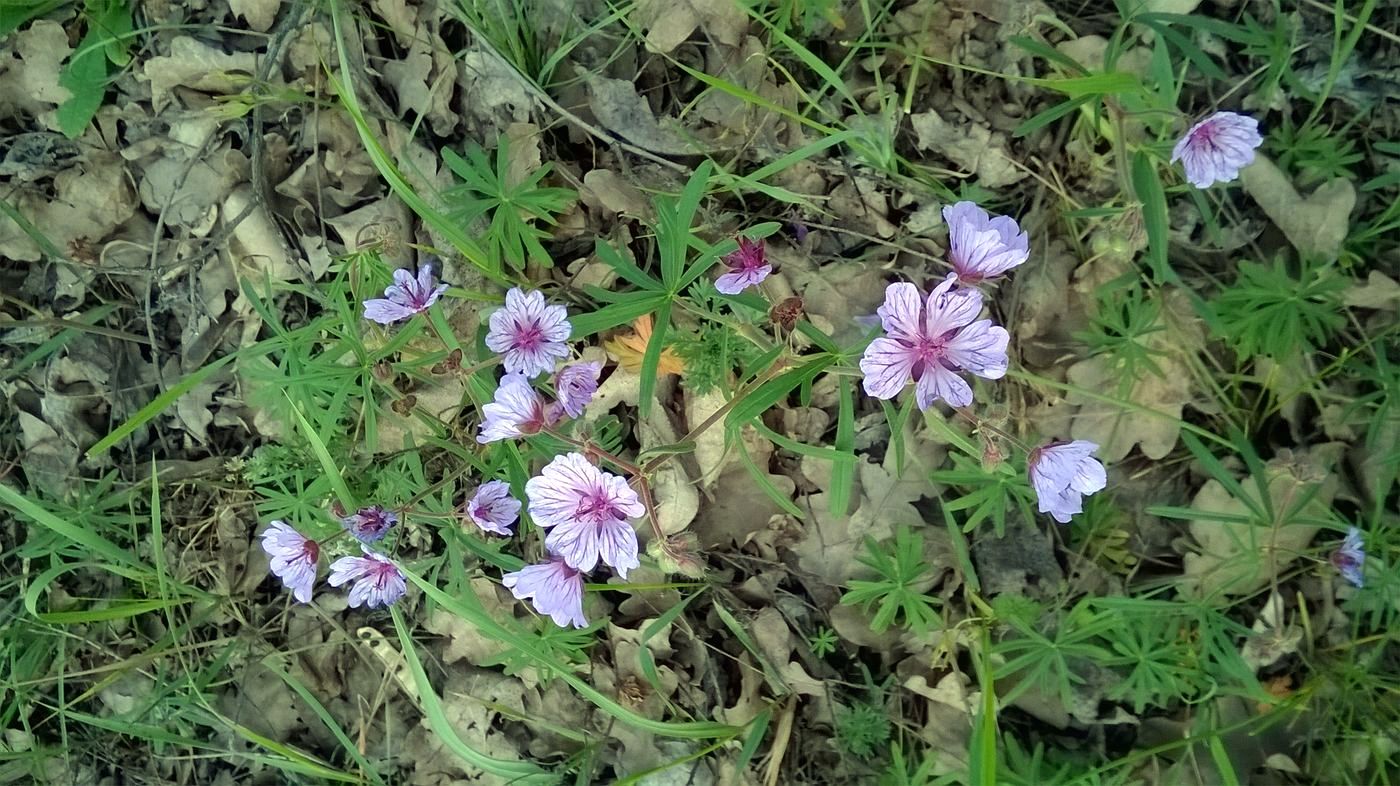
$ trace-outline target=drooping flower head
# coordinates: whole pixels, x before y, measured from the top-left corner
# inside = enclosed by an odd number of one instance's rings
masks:
[[[393,272],[394,284],[384,290],[384,298],[364,300],[364,318],[386,325],[406,319],[428,310],[449,287],[445,284],[435,286],[431,265],[423,262],[420,266],[416,279],[408,270],[398,269]]]
[[[539,526],[549,530],[545,543],[547,549],[563,558],[569,566],[588,573],[600,561],[610,566],[625,580],[628,570],[639,566],[637,536],[626,519],[641,516],[646,510],[624,478],[600,470],[579,453],[570,453],[557,457],[525,485],[530,514]]]
[[[551,555],[547,561],[539,564],[525,566],[521,570],[503,575],[502,582],[518,600],[530,600],[538,613],[550,616],[557,626],[582,628],[588,625],[583,613],[582,603],[584,588],[583,573],[569,566],[561,557]]]
[[[598,380],[603,363],[594,361],[571,364],[559,371],[555,378],[554,383],[559,405],[568,416],[575,418],[579,417],[598,389]]]
[[[1364,583],[1363,572],[1365,557],[1364,545],[1361,530],[1355,527],[1350,527],[1344,540],[1340,547],[1331,555],[1330,562],[1343,578],[1358,588],[1362,588]]]
[[[484,417],[477,440],[481,444],[538,433],[548,423],[546,402],[532,386],[526,377],[517,373],[508,373],[502,379],[495,393],[493,402],[482,407]]]
[[[355,513],[341,519],[342,526],[354,537],[362,543],[371,543],[382,539],[392,527],[398,523],[398,515],[379,506],[370,506],[359,510]]]
[[[1106,487],[1106,469],[1092,454],[1100,447],[1090,441],[1076,440],[1071,442],[1054,442],[1031,451],[1028,461],[1029,479],[1037,495],[1039,512],[1048,513],[1059,523],[1069,523],[1073,515],[1083,512],[1082,498]]]
[[[512,496],[509,484],[500,480],[491,480],[481,485],[467,504],[465,510],[466,516],[483,531],[506,536],[512,535],[511,528],[517,520],[522,503]]]
[[[271,521],[261,536],[261,546],[269,558],[270,569],[293,594],[298,601],[304,603],[310,602],[314,583],[316,578],[320,544],[316,541],[305,537],[282,521]]]
[[[876,312],[887,335],[874,340],[865,351],[860,364],[866,393],[882,400],[896,397],[910,379],[916,381],[916,399],[920,409],[927,409],[940,398],[955,407],[967,407],[973,400],[971,387],[957,372],[965,371],[991,380],[1003,377],[1008,367],[1007,346],[1010,338],[1006,330],[986,320],[976,320],[982,305],[982,294],[973,288],[955,288],[956,278],[951,275],[924,300],[914,285],[900,282],[888,286],[884,303]]]
[[[370,608],[384,607],[393,603],[406,593],[406,581],[404,575],[390,560],[361,546],[364,557],[345,556],[331,563],[328,582],[331,586],[339,587],[349,582],[354,582],[348,597],[348,605],[353,608],[363,604]]]
[[[1263,139],[1258,130],[1258,122],[1254,118],[1222,110],[1193,125],[1174,147],[1171,162],[1181,161],[1188,181],[1198,188],[1206,188],[1217,182],[1229,182],[1238,178],[1239,170],[1253,162],[1255,154]]]
[[[992,217],[973,202],[963,201],[943,208],[942,215],[949,228],[949,244],[948,255],[961,285],[972,285],[1001,275],[1025,262],[1029,255],[1028,235],[1020,229],[1016,221],[1008,216]]]
[[[723,294],[734,295],[749,287],[759,285],[772,271],[772,265],[767,263],[763,240],[751,240],[747,238],[739,238],[737,250],[723,257],[723,262],[730,270],[718,277],[715,283],[716,289]]]
[[[566,343],[572,331],[564,306],[547,304],[543,293],[534,289],[527,293],[517,287],[507,292],[504,307],[493,312],[489,320],[489,331],[484,343],[488,348],[503,355],[503,364],[506,372],[522,374],[528,379],[550,372],[554,367],[556,360],[568,357],[569,351]]]

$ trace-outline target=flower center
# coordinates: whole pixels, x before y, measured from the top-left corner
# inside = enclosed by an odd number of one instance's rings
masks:
[[[581,500],[576,511],[576,518],[595,524],[620,518],[609,497],[604,493],[594,492],[584,496]]]
[[[515,337],[516,346],[520,349],[530,351],[537,349],[543,342],[543,330],[538,323],[534,321],[518,325]]]
[[[911,373],[914,379],[920,379],[929,368],[935,365],[941,365],[950,370],[956,370],[945,360],[946,344],[957,331],[951,331],[937,337],[924,337],[911,347],[917,358],[911,369]]]
[[[1198,128],[1192,135],[1191,144],[1197,146],[1203,146],[1215,148],[1215,137],[1217,130],[1215,124],[1211,123],[1206,123]]]

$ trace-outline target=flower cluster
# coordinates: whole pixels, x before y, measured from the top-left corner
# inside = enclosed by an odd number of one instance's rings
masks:
[[[373,505],[341,519],[343,529],[361,542],[362,557],[348,556],[338,559],[331,564],[327,583],[336,588],[352,582],[348,600],[350,607],[365,605],[371,608],[387,606],[402,597],[406,590],[405,576],[389,558],[370,551],[364,544],[382,539],[389,529],[398,523],[398,515]],[[262,548],[269,558],[270,569],[292,593],[297,601],[309,604],[317,575],[321,545],[318,541],[308,538],[282,521],[272,521],[262,535]]]

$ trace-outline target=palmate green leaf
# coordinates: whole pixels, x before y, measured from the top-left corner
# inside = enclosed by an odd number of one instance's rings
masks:
[[[510,139],[504,134],[498,138],[494,167],[485,151],[473,141],[464,148],[465,158],[448,149],[442,151],[443,160],[463,184],[445,191],[451,216],[467,224],[489,213],[490,219],[487,239],[491,250],[509,262],[514,269],[522,270],[527,260],[551,267],[553,262],[539,241],[549,234],[529,222],[534,221],[555,225],[555,215],[566,211],[576,195],[572,190],[538,185],[552,169],[552,164],[545,164],[514,184],[510,183]]]

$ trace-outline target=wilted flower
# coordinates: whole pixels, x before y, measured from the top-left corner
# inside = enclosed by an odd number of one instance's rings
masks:
[[[566,343],[572,331],[565,307],[546,303],[544,295],[535,289],[527,293],[516,287],[507,292],[504,307],[493,312],[489,319],[489,331],[484,343],[492,351],[503,354],[503,365],[507,372],[523,374],[528,379],[551,371],[556,361],[570,355]]]
[[[1238,178],[1239,170],[1253,162],[1256,148],[1264,141],[1258,130],[1258,122],[1251,117],[1222,110],[1193,125],[1174,147],[1171,162],[1181,161],[1188,181],[1199,188],[1206,188],[1217,182],[1229,182]]]
[[[730,271],[719,276],[715,283],[716,289],[723,294],[734,295],[751,286],[759,285],[772,271],[772,266],[766,262],[765,248],[762,240],[751,240],[747,238],[739,238],[737,250],[723,257],[723,261]]]
[[[982,308],[982,293],[970,288],[954,288],[956,279],[951,275],[924,300],[912,283],[889,284],[884,303],[877,312],[887,336],[875,339],[865,351],[860,364],[866,393],[879,399],[894,399],[911,378],[916,382],[916,399],[920,409],[927,409],[940,397],[956,408],[970,405],[973,399],[971,386],[956,373],[963,370],[991,380],[1003,377],[1008,367],[1007,347],[1009,339],[1008,331],[985,320],[975,321]]]
[[[804,314],[804,303],[803,298],[796,296],[786,298],[770,309],[769,318],[772,323],[786,331],[791,331],[795,328],[798,321]]]
[[[1100,446],[1090,441],[1076,440],[1071,442],[1052,443],[1032,450],[1028,460],[1029,478],[1037,496],[1039,512],[1048,513],[1059,523],[1069,523],[1073,515],[1082,512],[1082,498],[1106,487],[1106,469],[1092,454]]]
[[[363,543],[371,543],[382,539],[392,527],[398,523],[398,515],[379,506],[370,506],[359,510],[354,514],[341,518],[341,524],[354,537]]]
[[[317,541],[305,537],[282,521],[272,521],[262,534],[261,546],[270,559],[270,569],[293,594],[298,601],[306,604],[310,601],[317,572],[319,545]]]
[[[328,582],[331,586],[339,587],[349,582],[354,582],[348,597],[348,605],[353,608],[363,604],[370,608],[382,607],[393,603],[405,594],[406,582],[402,572],[388,559],[361,546],[364,557],[345,556],[331,563]]]
[[[447,283],[435,286],[431,265],[424,262],[420,267],[416,279],[408,270],[398,269],[393,272],[394,284],[384,290],[384,298],[364,300],[364,318],[386,325],[426,312],[448,288]]]
[[[517,520],[522,504],[512,496],[509,484],[500,480],[491,480],[481,485],[466,505],[465,515],[483,531],[508,536],[512,534],[511,528]]]
[[[555,624],[561,627],[585,628],[588,622],[584,617],[582,605],[584,587],[583,574],[569,565],[560,557],[551,555],[546,562],[526,566],[520,570],[502,575],[502,583],[518,600],[530,600],[538,613],[551,617]]]
[[[986,211],[969,201],[963,201],[943,208],[942,215],[949,228],[949,259],[955,270],[959,283],[969,285],[1000,276],[1029,259],[1028,236],[1010,216],[990,217]]]
[[[579,453],[571,453],[556,457],[539,474],[526,483],[530,514],[540,527],[550,530],[545,542],[546,548],[561,557],[572,567],[585,572],[592,570],[600,560],[612,567],[624,580],[629,570],[639,565],[637,536],[626,519],[643,515],[645,509],[625,479],[600,470]]]
[[[653,328],[651,314],[640,316],[633,324],[633,332],[616,335],[603,342],[604,348],[615,356],[623,369],[635,373],[640,371],[646,350],[652,336]],[[671,347],[667,346],[662,349],[656,375],[683,374],[684,364]]]
[[[1335,569],[1349,582],[1359,588],[1364,585],[1363,572],[1365,557],[1364,545],[1361,530],[1355,527],[1350,527],[1341,545],[1331,556],[1330,560]]]
[[[576,418],[580,416],[598,389],[598,378],[602,368],[602,362],[591,361],[575,363],[567,366],[557,373],[554,383],[559,405],[568,416]]]
[[[495,393],[493,402],[482,407],[484,417],[477,440],[481,444],[538,433],[547,423],[545,401],[524,376],[516,373],[508,373],[502,379]]]

